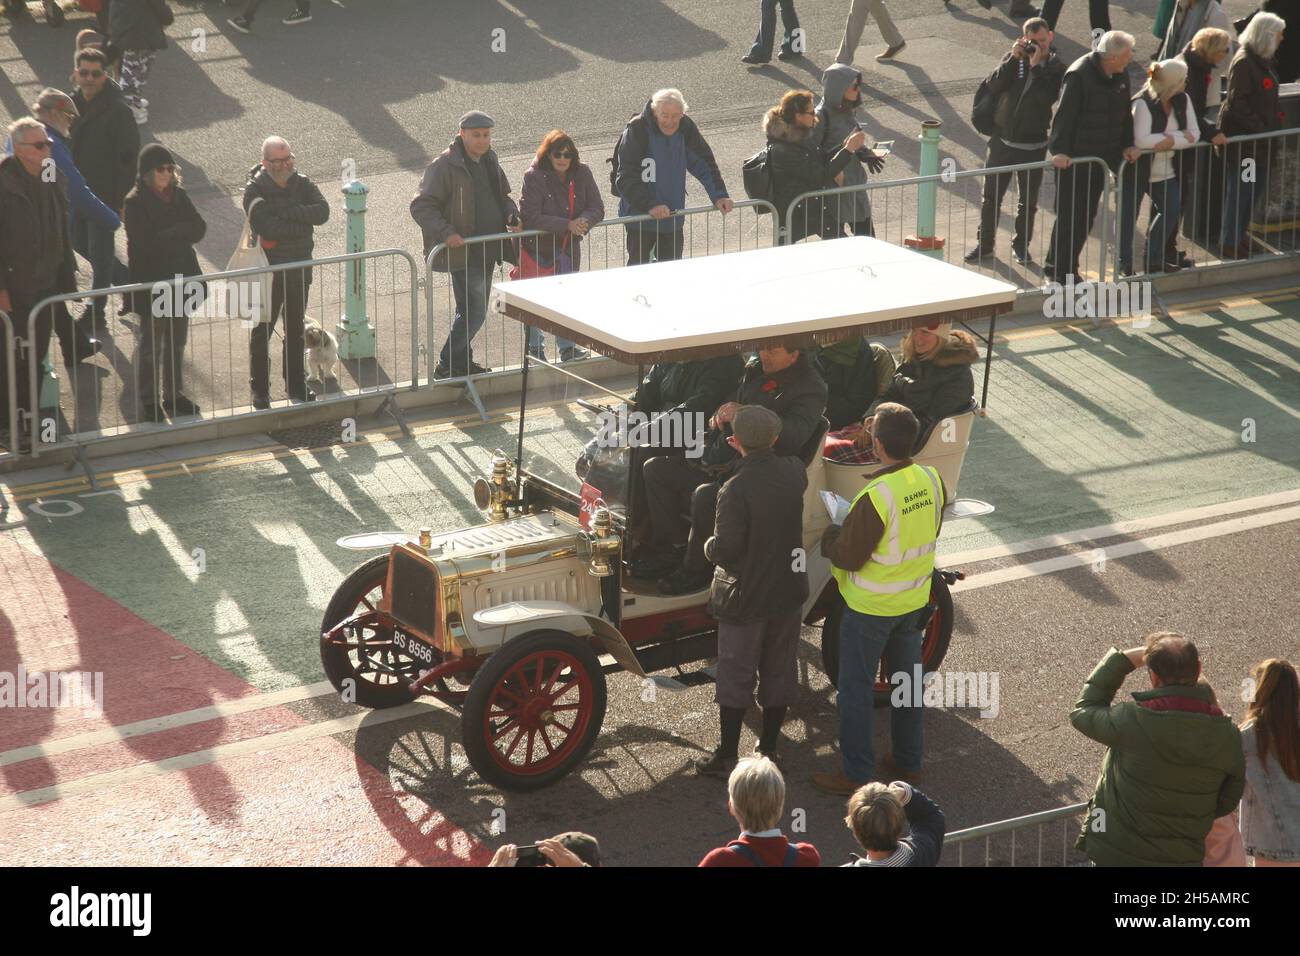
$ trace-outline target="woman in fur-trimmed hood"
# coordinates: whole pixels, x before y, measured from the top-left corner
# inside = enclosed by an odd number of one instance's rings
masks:
[[[970,407],[973,401],[974,383],[972,366],[979,356],[973,337],[965,331],[953,330],[950,324],[936,323],[912,330],[901,343],[902,361],[883,395],[872,404],[862,425],[852,425],[828,435],[824,454],[837,462],[865,464],[873,461],[869,424],[878,405],[884,402],[895,402],[905,405],[915,414],[920,424],[920,430],[914,452],[923,446],[935,424]]]
[[[769,164],[774,190],[774,202],[783,227],[786,223],[786,214],[790,204],[799,194],[835,186],[841,172],[864,142],[863,134],[856,131],[845,138],[839,149],[831,154],[822,152],[813,134],[817,119],[812,92],[792,89],[784,95],[780,103],[769,110],[763,119],[763,130],[769,146]],[[795,209],[790,242],[815,234],[831,237],[838,233],[837,225],[823,200],[808,200]]]

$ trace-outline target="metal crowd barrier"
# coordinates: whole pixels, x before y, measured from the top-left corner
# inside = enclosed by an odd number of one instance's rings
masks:
[[[338,338],[341,354],[333,380],[311,382],[318,403],[332,402],[419,386],[419,268],[414,257],[400,249],[384,249],[191,277],[179,288],[171,282],[149,282],[50,296],[36,303],[25,320],[23,342],[29,377],[31,457],[66,446],[80,447],[148,429],[194,427],[217,418],[251,415],[273,417],[294,405],[283,379],[285,321],[278,321],[269,333],[268,368],[271,408],[252,409],[250,339],[258,323],[228,313],[218,301],[223,288],[248,296],[258,276],[284,274],[312,269],[304,313]],[[179,320],[142,317],[132,306],[146,307],[166,295],[190,296],[195,282],[202,282],[207,291],[186,326],[187,334],[166,342]],[[96,355],[76,327],[68,306],[93,295],[107,295],[110,330]],[[343,325],[350,317],[355,325],[362,307],[374,331],[374,357],[349,356]],[[199,405],[198,415],[170,414],[149,421],[142,397],[148,395],[158,404],[178,392]],[[51,324],[61,348],[47,350],[50,362],[33,347],[38,319]],[[152,333],[158,340],[152,377],[142,365],[145,341]],[[112,296],[122,295],[124,311],[112,331]],[[56,358],[62,358],[63,376],[57,374]],[[293,278],[281,281],[292,289]]]
[[[427,376],[430,381],[462,385],[482,416],[487,414],[473,380],[491,372],[521,367],[525,346],[535,349],[539,358],[552,353],[558,361],[570,343],[549,341],[538,331],[530,332],[527,346],[519,324],[492,309],[492,286],[510,281],[514,267],[504,260],[508,248],[517,252],[527,247],[541,267],[548,271],[572,251],[560,235],[540,230],[529,229],[465,238],[464,258],[444,242],[430,249],[425,260],[426,276]],[[727,216],[712,206],[687,208],[661,221],[646,215],[608,219],[593,226],[580,243],[577,271],[587,272],[655,260],[720,254],[781,244],[775,208],[766,201],[742,200]],[[519,277],[529,277],[528,268],[520,266]],[[457,320],[462,301],[467,314]],[[766,224],[760,216],[770,214]]]
[[[1040,289],[1048,280],[1043,274],[1056,224],[1061,221],[1080,224],[1075,232],[1081,276],[1099,278],[1105,275],[1108,252],[1108,223],[1112,177],[1102,158],[1082,157],[1073,161],[1069,170],[1056,170],[1049,161],[936,174],[811,191],[796,196],[785,209],[783,238],[789,243],[812,235],[828,238],[849,230],[858,213],[848,204],[865,194],[870,206],[871,235],[902,246],[918,230],[916,213],[923,189],[937,187],[935,232],[943,241],[941,259],[951,264],[990,272],[1028,292]],[[1022,188],[1034,189],[1035,173],[1042,177],[1042,187],[1050,185],[1051,202],[1040,194],[1025,246],[1031,261],[1022,264],[1013,258],[1012,242],[1002,226],[1004,218],[1014,222]],[[994,242],[988,254],[969,264],[964,261],[967,253],[988,243],[979,236],[983,195],[998,184],[994,177],[1003,177],[1007,193],[996,212]],[[1059,187],[1063,180],[1097,192],[1098,202],[1093,229],[1082,229],[1089,212],[1072,189],[1064,198]]]
[[[1122,162],[1117,176],[1114,275],[1162,273],[1175,250],[1198,268],[1218,268],[1235,261],[1263,255],[1296,255],[1300,228],[1300,130],[1290,129],[1231,137],[1222,148],[1203,142],[1172,152],[1177,196],[1173,198],[1167,185],[1157,186],[1154,202],[1148,177],[1140,174],[1158,153],[1146,149],[1138,163]],[[1226,172],[1230,168],[1241,170],[1243,158],[1254,158],[1253,182],[1230,185]],[[1156,216],[1156,208],[1172,199],[1179,208],[1172,239],[1164,215]],[[1224,246],[1224,216],[1240,212],[1240,220],[1228,224],[1228,244]],[[1167,239],[1163,251],[1146,248],[1151,239]]]
[[[3,350],[0,368],[3,373],[3,389],[0,393],[0,402],[3,402],[3,415],[0,415],[0,428],[4,428],[4,435],[0,443],[0,462],[16,458],[19,453],[20,436],[18,422],[15,340],[11,319],[8,314],[0,309],[0,346]]]
[[[1064,807],[1000,821],[953,832],[946,835],[940,862],[948,865],[965,866],[966,846],[983,839],[982,862],[975,863],[986,867],[1000,865],[1017,866],[1017,853],[1021,847],[1035,851],[1036,866],[1072,866],[1087,865],[1086,857],[1072,848],[1079,831],[1078,817],[1087,811],[1088,803],[1078,803]],[[1058,847],[1053,833],[1050,845],[1044,845],[1044,826],[1059,822],[1061,840]],[[1036,840],[1027,840],[1019,834],[1031,827],[1037,829]],[[951,857],[955,847],[956,863]]]

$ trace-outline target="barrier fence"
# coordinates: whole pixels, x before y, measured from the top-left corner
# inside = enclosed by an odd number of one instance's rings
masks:
[[[1293,129],[1231,137],[1220,147],[1204,142],[1170,151],[1145,150],[1137,163],[1122,162],[1117,174],[1114,278],[1177,271],[1166,265],[1179,257],[1198,268],[1212,268],[1258,256],[1295,254],[1300,233],[1300,133]]]
[[[744,200],[726,215],[712,206],[692,207],[659,221],[647,215],[609,219],[593,225],[581,238],[534,229],[472,237],[453,247],[444,241],[432,247],[426,257],[427,379],[463,384],[482,415],[486,413],[472,380],[480,375],[521,367],[525,346],[540,359],[551,353],[557,361],[579,360],[585,353],[563,338],[549,345],[540,330],[530,330],[526,346],[519,323],[492,309],[492,286],[519,278],[571,271],[591,271],[655,261],[721,254],[779,245],[780,237],[774,206],[764,201]]]
[[[270,415],[315,393],[315,401],[328,402],[419,385],[419,270],[415,258],[403,250],[385,249],[250,269],[214,273],[172,282],[144,282],[98,290],[123,299],[124,315],[94,349],[81,323],[73,321],[69,306],[90,294],[81,291],[50,296],[37,303],[26,316],[23,339],[28,386],[22,410],[32,413],[26,426],[33,458],[58,447],[87,445],[148,428],[197,426],[212,419],[254,414]],[[340,356],[332,372],[312,367],[299,330],[289,331],[287,321],[261,322],[257,318],[277,313],[283,300],[287,316],[300,301],[306,318],[337,337]],[[64,376],[44,361],[51,332],[58,335]]]
[[[583,353],[534,331],[525,338],[517,322],[492,309],[492,285],[569,268],[588,271],[663,259],[708,256],[860,231],[998,276],[1026,291],[1036,290],[1077,263],[1079,279],[1119,277],[1157,263],[1133,255],[1140,233],[1164,240],[1159,213],[1166,187],[1143,219],[1143,170],[1150,159],[1123,164],[1115,176],[1098,157],[1084,157],[1060,171],[1047,162],[940,173],[801,193],[781,211],[766,201],[743,200],[726,216],[712,206],[692,207],[659,221],[647,215],[606,219],[578,238],[537,230],[474,237],[455,250],[443,242],[429,250],[422,269],[407,251],[388,249],[195,277],[208,285],[312,270],[305,313],[338,336],[341,353],[337,382],[314,383],[318,402],[414,388],[440,381],[464,386],[481,413],[485,413],[474,380],[493,371],[520,367],[525,348],[538,357],[578,361]],[[158,283],[140,284],[50,296],[25,315],[4,318],[6,411],[0,412],[0,463],[16,457],[20,431],[29,436],[31,457],[56,448],[102,442],[146,429],[186,427],[216,418],[261,415],[271,419],[296,402],[282,384],[281,367],[268,370],[270,408],[253,407],[253,330],[201,302],[200,314],[184,323],[125,314],[101,341],[99,358],[67,307],[93,295],[153,297]],[[1242,222],[1242,252],[1259,256],[1296,256],[1300,223],[1300,131],[1293,129],[1231,138],[1221,149],[1203,143],[1180,152],[1180,248],[1198,268],[1221,266],[1223,210]],[[1252,159],[1256,182],[1245,184],[1223,176],[1224,163]],[[276,322],[267,353],[283,362],[285,323]],[[40,347],[53,334],[59,341],[63,375]],[[148,407],[168,398],[179,390],[199,407]],[[932,235],[921,231],[933,209]],[[296,294],[293,280],[273,282]],[[527,252],[519,268],[507,261]]]
[[[1112,175],[1101,158],[1083,157],[1073,161],[1069,170],[1057,170],[1049,161],[983,169],[948,172],[806,192],[795,197],[784,212],[785,239],[793,242],[812,235],[827,238],[852,231],[863,232],[861,216],[869,215],[871,235],[892,243],[929,251],[950,264],[980,269],[1019,286],[1022,292],[1040,289],[1051,277],[1046,268],[1050,263],[1064,274],[1074,262],[1056,261],[1051,238],[1060,227],[1060,260],[1076,260],[1081,277],[1101,278],[1105,272]],[[927,201],[934,205],[934,233],[943,243],[917,234],[918,210]],[[1017,251],[1029,254],[1026,259],[1016,258]],[[861,210],[864,197],[869,210]]]
[[[8,314],[0,309],[0,349],[4,350],[0,358],[0,369],[4,374],[3,387],[0,391],[0,424],[3,434],[0,438],[0,463],[16,458],[19,452],[19,434],[18,419],[15,340],[12,322]]]
[[[944,865],[967,866],[967,856],[976,857],[973,865],[994,866],[1030,865],[1017,862],[1017,852],[1032,853],[1035,866],[1080,866],[1088,864],[1086,857],[1072,847],[1079,832],[1078,818],[1087,812],[1088,803],[1078,803],[1072,805],[952,832],[946,835],[940,862]],[[981,863],[974,847],[969,854],[966,847],[981,842],[983,851]],[[1052,830],[1045,842],[1044,835],[1045,827]],[[1025,832],[1032,828],[1035,832],[1032,838]]]

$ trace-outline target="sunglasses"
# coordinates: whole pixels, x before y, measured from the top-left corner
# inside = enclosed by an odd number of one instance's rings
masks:
[[[178,173],[182,170],[180,167],[174,164],[166,164],[155,167],[156,170],[167,173]]]
[[[265,161],[265,164],[271,166],[281,166],[291,164],[295,158],[293,154],[291,154],[287,157],[278,159],[269,159]]]
[[[569,159],[574,157],[575,153],[569,150],[562,149],[562,150],[551,151],[550,156],[554,159]]]
[[[102,70],[96,70],[78,69],[77,74],[82,78],[99,78],[105,76],[105,72]]]

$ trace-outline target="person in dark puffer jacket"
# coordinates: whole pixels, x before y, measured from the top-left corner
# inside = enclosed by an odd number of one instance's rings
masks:
[[[827,384],[828,392],[826,416],[833,431],[860,422],[870,406],[881,398],[891,383],[897,366],[888,348],[876,343],[870,343],[861,335],[820,348],[814,360],[816,367]]]
[[[824,453],[827,458],[840,463],[867,464],[876,461],[871,444],[871,421],[877,407],[884,402],[895,402],[906,406],[917,418],[920,426],[914,453],[923,447],[933,427],[945,418],[967,410],[971,405],[974,388],[972,366],[979,356],[974,340],[967,332],[952,329],[950,325],[936,323],[913,330],[900,344],[903,359],[882,396],[867,409],[867,417],[862,423],[847,426],[827,436]]]
[[[828,157],[819,149],[814,128],[817,122],[813,93],[808,91],[792,90],[784,94],[779,105],[771,108],[764,117],[763,128],[769,147],[769,163],[774,191],[773,200],[782,227],[790,226],[788,242],[796,242],[809,235],[836,236],[840,227],[824,198],[806,199],[794,211],[792,224],[786,221],[791,202],[801,194],[834,186],[843,180],[841,173],[865,143],[865,134],[859,129],[846,136],[838,150]]]
[[[295,171],[295,158],[286,140],[272,135],[262,145],[262,162],[250,170],[243,197],[243,207],[271,265],[311,260],[314,247],[313,229],[329,220],[329,204],[309,177]],[[306,386],[304,328],[306,300],[312,279],[311,267],[273,272],[270,321],[257,323],[250,337],[250,383],[255,409],[269,408],[269,339],[283,307],[285,322],[283,363],[287,393],[292,400],[313,401],[316,395]]]
[[[1279,105],[1279,77],[1271,65],[1286,25],[1280,17],[1267,13],[1256,13],[1240,37],[1241,44],[1229,67],[1227,92],[1219,116],[1220,129],[1229,137],[1268,132],[1279,128],[1284,117]],[[1269,162],[1271,141],[1253,141],[1226,146],[1226,188],[1220,237],[1223,258],[1242,259],[1250,257],[1251,247],[1246,232],[1251,219],[1256,182],[1267,182],[1267,170],[1256,168],[1254,177],[1245,180],[1242,163],[1252,159],[1259,167]]]
[[[141,149],[137,184],[126,197],[124,211],[130,282],[170,283],[170,296],[158,294],[158,290],[132,293],[132,310],[139,316],[141,332],[137,391],[144,421],[155,421],[198,414],[199,406],[183,394],[183,362],[189,322],[184,303],[191,291],[185,284],[173,285],[177,276],[190,277],[202,274],[194,246],[206,235],[206,224],[181,185],[179,171],[168,149],[154,142]],[[157,389],[160,362],[165,396],[160,404]],[[170,297],[170,308],[163,307]]]
[[[1079,58],[1067,69],[1050,131],[1048,149],[1057,172],[1057,220],[1053,228],[1045,269],[1049,280],[1063,284],[1078,273],[1078,260],[1093,224],[1106,180],[1106,172],[1092,163],[1074,168],[1072,160],[1093,156],[1100,158],[1115,174],[1122,158],[1134,163],[1141,152],[1134,147],[1130,84],[1126,72],[1133,53],[1134,37],[1118,30],[1103,34],[1095,51]]]

